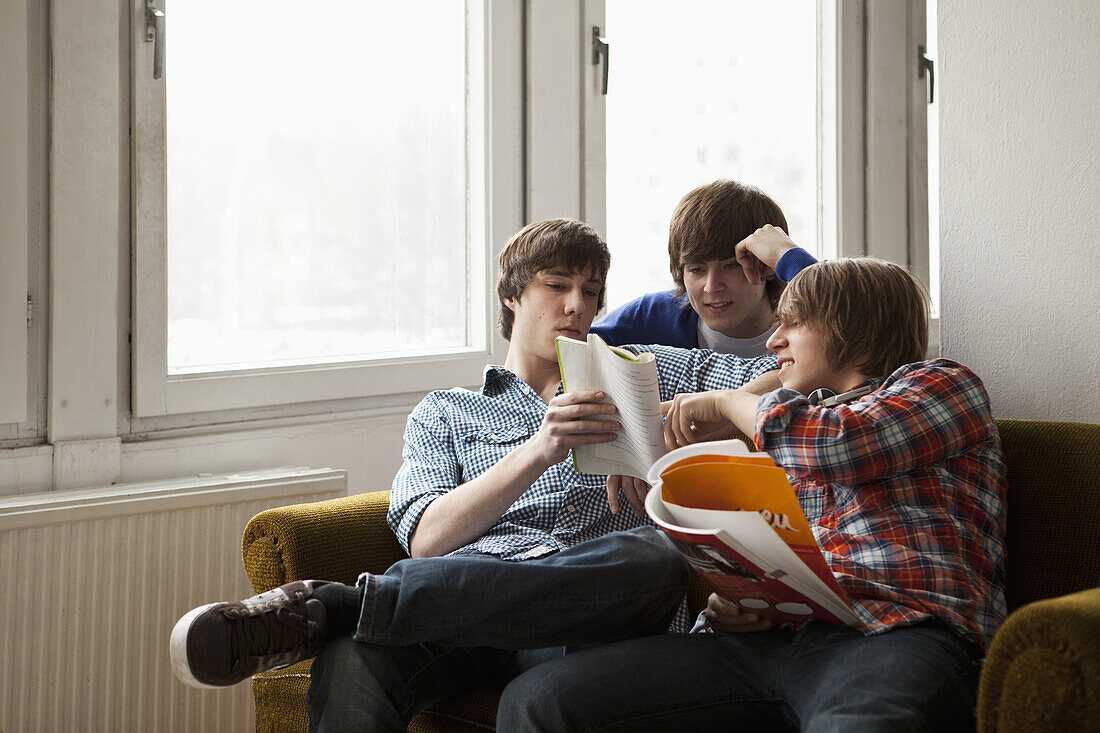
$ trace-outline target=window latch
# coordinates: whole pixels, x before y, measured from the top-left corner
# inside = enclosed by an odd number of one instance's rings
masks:
[[[145,42],[154,42],[153,79],[160,79],[163,74],[165,55],[165,13],[156,7],[154,0],[146,0],[145,18],[146,24]]]
[[[599,65],[602,57],[603,61],[602,82],[602,94],[607,96],[608,90],[609,68],[609,44],[606,38],[601,36],[599,26],[592,26],[591,40],[592,54],[592,65]]]
[[[923,79],[927,70],[928,77],[928,91],[929,89],[928,103],[932,104],[934,100],[934,60],[927,56],[925,45],[918,45],[918,76]]]

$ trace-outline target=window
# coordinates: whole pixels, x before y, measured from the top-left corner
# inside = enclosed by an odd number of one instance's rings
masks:
[[[818,124],[817,1],[813,0],[779,4],[693,0],[671,7],[660,0],[607,0],[606,19],[613,47],[612,85],[607,98],[607,235],[614,254],[609,301],[611,308],[646,291],[667,289],[671,284],[665,253],[670,218],[677,201],[691,189],[719,178],[731,178],[760,187],[778,202],[786,216],[792,237],[814,253],[835,252],[835,237],[821,242],[818,212],[818,148],[835,141],[822,139]]]
[[[45,65],[45,10],[34,3],[8,3],[0,7],[0,104],[0,171],[5,172],[0,181],[0,447],[14,447],[39,443],[45,433],[45,369],[47,307],[45,262],[46,252],[47,183],[48,75]]]
[[[154,79],[144,24],[135,45],[135,276],[134,414],[143,416],[420,391],[436,386],[478,382],[482,366],[503,350],[491,327],[493,253],[519,224],[518,207],[502,205],[520,185],[519,13],[515,5],[433,0],[396,4],[354,3],[334,16],[284,0],[264,5],[191,0],[164,8],[169,34],[163,79]]]
[[[604,170],[607,195],[606,231],[615,262],[609,281],[609,308],[646,292],[672,287],[667,265],[668,223],[677,201],[692,188],[725,177],[757,185],[783,207],[793,238],[821,257],[870,254],[904,264],[928,284],[927,180],[925,150],[925,80],[918,77],[917,46],[924,43],[924,0],[895,3],[855,3],[836,0],[803,0],[781,4],[695,0],[671,5],[653,0],[607,0],[603,31],[611,45],[613,59],[606,105],[606,160],[599,158],[600,147],[586,157],[586,168]]]
[[[26,418],[28,350],[26,307],[28,288],[28,200],[29,176],[27,146],[28,136],[27,51],[24,30],[26,26],[25,7],[5,5],[0,20],[0,68],[7,70],[0,77],[0,99],[6,111],[0,119],[0,169],[5,172],[0,183],[0,310],[0,409],[0,424],[23,422]],[[21,9],[20,17],[8,17],[17,13]]]

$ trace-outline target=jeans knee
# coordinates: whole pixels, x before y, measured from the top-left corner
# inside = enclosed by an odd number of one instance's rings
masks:
[[[339,637],[326,646],[322,653],[313,660],[310,672],[310,683],[307,694],[307,709],[323,709],[331,699],[337,698],[346,693],[342,689],[349,681],[360,679],[363,675],[361,661],[354,646],[355,642],[349,637]]]
[[[534,733],[539,732],[555,733],[559,731],[576,730],[556,703],[559,698],[556,694],[547,694],[548,690],[553,690],[552,682],[547,680],[540,669],[536,667],[515,678],[504,688],[498,705],[496,730],[504,732],[521,731]]]
[[[321,683],[326,684],[334,683],[362,673],[362,659],[356,647],[357,643],[349,636],[340,636],[327,645],[320,655],[314,659],[311,668],[311,686]]]
[[[368,645],[356,641],[349,636],[342,636],[330,643],[320,655],[313,660],[310,684],[306,699],[310,730],[340,731],[347,730],[399,730],[404,728],[404,720],[393,700],[393,684],[383,655],[379,655]]]
[[[636,556],[644,562],[657,568],[669,581],[669,585],[682,584],[686,589],[689,579],[689,567],[683,556],[672,541],[662,532],[652,527],[641,527],[627,533],[637,545]]]

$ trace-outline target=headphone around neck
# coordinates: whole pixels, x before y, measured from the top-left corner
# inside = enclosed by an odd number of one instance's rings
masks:
[[[809,403],[814,406],[827,407],[833,407],[839,404],[851,401],[870,393],[877,389],[877,385],[868,385],[838,395],[828,388],[821,388],[813,391],[808,397]]]

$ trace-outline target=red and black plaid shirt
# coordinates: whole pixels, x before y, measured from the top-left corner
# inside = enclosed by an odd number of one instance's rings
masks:
[[[965,366],[941,359],[903,366],[885,379],[876,391],[851,404],[828,408],[811,406],[805,397],[785,388],[769,394],[759,404],[756,417],[756,443],[787,471],[826,559],[863,622],[866,633],[876,633],[933,616],[985,649],[1006,613],[1004,596],[1005,466],[986,391],[978,377]]]

